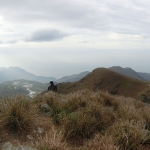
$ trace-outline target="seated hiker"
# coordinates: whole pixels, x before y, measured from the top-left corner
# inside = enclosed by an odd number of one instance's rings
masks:
[[[58,86],[54,85],[53,81],[50,81],[50,84],[48,88],[48,91],[52,91],[57,92],[57,87]]]

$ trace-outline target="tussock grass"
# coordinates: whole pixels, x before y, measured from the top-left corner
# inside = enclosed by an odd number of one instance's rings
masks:
[[[125,98],[121,96],[113,96],[107,93],[101,92],[93,92],[86,90],[81,91],[70,94],[64,95],[61,96],[66,100],[61,101],[56,95],[55,93],[51,93],[51,97],[47,99],[47,103],[52,109],[53,114],[52,117],[55,124],[58,124],[64,128],[64,138],[71,141],[76,140],[74,141],[79,141],[85,139],[91,139],[95,134],[100,133],[107,133],[107,135],[111,135],[114,142],[121,149],[126,149],[135,148],[139,145],[149,140],[148,134],[149,124],[149,115],[150,109],[144,104],[134,99],[129,98]],[[125,140],[125,136],[127,139]]]
[[[40,150],[89,150],[132,150],[136,150],[142,145],[150,141],[150,107],[143,103],[137,100],[130,98],[126,98],[122,96],[113,96],[106,92],[94,92],[87,90],[83,90],[65,95],[49,92],[34,98],[31,102],[25,97],[19,97],[13,98],[6,100],[1,101],[0,110],[0,124],[4,126],[8,129],[15,132],[20,133],[30,132],[34,128],[35,132],[32,131],[34,139],[31,143],[32,145]],[[47,103],[50,107],[50,115],[44,115],[45,112],[39,113],[39,105]],[[40,134],[36,132],[36,127],[33,127],[35,121],[40,127],[44,129],[44,132]]]
[[[85,141],[82,147],[76,148],[76,150],[119,150],[119,147],[116,146],[114,142],[112,137],[110,136],[100,134],[96,134],[92,140]]]
[[[84,138],[89,138],[95,131],[96,122],[96,118],[93,117],[88,114],[85,113],[81,111],[77,111],[79,112],[74,112],[69,114],[66,119],[66,121],[64,125],[65,130],[64,137],[65,135],[66,139],[71,140],[80,140]]]
[[[17,96],[10,99],[6,99],[8,100],[3,101],[2,119],[2,123],[5,128],[11,131],[15,131],[13,132],[18,133],[24,134],[23,133],[31,131],[34,125],[34,116],[31,110],[31,107],[30,102],[27,97],[23,96]]]
[[[147,140],[148,140],[147,133],[149,133],[145,130],[144,129],[145,123],[137,121],[136,123],[134,120],[127,121],[123,121],[121,120],[117,122],[113,124],[113,125],[107,132],[112,135],[116,145],[118,145],[120,149],[125,150],[136,149],[134,150],[138,149],[138,146],[142,144]]]
[[[149,111],[150,108],[149,107],[145,107],[142,112],[142,115],[145,122],[145,129],[149,130],[150,132],[150,109]]]
[[[65,150],[69,149],[67,147],[67,143],[68,142],[64,141],[63,137],[63,133],[62,132],[57,130],[54,126],[50,126],[52,127],[43,135],[37,135],[36,138],[31,144],[35,147],[40,150]]]

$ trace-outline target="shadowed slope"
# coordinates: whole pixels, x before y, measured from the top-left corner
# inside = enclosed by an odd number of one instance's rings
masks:
[[[90,72],[86,71],[85,72],[81,72],[81,73],[68,76],[65,76],[61,78],[56,80],[56,82],[60,83],[61,82],[73,82],[78,81],[84,77]]]
[[[147,80],[142,76],[138,73],[132,69],[130,68],[123,68],[119,66],[115,66],[108,68],[109,69],[116,72],[126,76],[130,77],[144,81],[149,81]]]
[[[58,88],[58,92],[61,93],[67,93],[83,89],[89,89],[95,91],[100,90],[107,91],[112,94],[116,94],[123,95],[129,97],[136,97],[140,95],[145,92],[150,90],[150,87],[148,83],[147,82],[139,81],[139,80],[128,77],[121,75],[120,74],[105,68],[98,68],[94,70],[85,77],[79,81],[77,82],[71,83],[67,83],[61,84]]]

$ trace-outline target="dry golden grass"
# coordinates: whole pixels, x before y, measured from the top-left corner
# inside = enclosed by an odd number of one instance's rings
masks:
[[[76,150],[119,150],[119,147],[116,146],[114,142],[112,137],[110,136],[98,134],[96,135],[95,135],[93,139],[86,141],[84,143],[82,147],[76,148]]]
[[[94,70],[85,77],[79,81],[77,82],[60,84],[62,85],[58,86],[58,92],[60,93],[64,93],[64,94],[72,92],[77,91],[84,89],[89,89],[93,91],[98,91],[100,90],[107,91],[112,94],[123,95],[123,96],[136,98],[142,94],[144,94],[149,95],[150,91],[149,83],[128,77],[124,76],[120,74],[105,68],[98,68]]]
[[[134,99],[130,98],[126,98],[122,96],[115,96],[111,95],[107,92],[95,92],[87,90],[83,90],[65,95],[51,92],[46,93],[37,97],[30,101],[24,97],[18,97],[10,99],[6,101],[3,100],[0,106],[0,129],[5,129],[2,126],[9,130],[20,133],[24,133],[27,132],[32,135],[34,139],[32,141],[26,140],[25,142],[32,145],[40,150],[131,150],[138,149],[142,146],[143,150],[144,150],[144,143],[148,143],[150,140],[149,131],[150,133],[150,108],[144,103]],[[40,105],[46,103],[50,106],[50,115],[45,115],[44,112],[40,112]],[[41,134],[37,133],[37,127],[41,127],[45,131]],[[5,136],[0,135],[0,139]]]
[[[2,102],[3,104],[3,108],[1,108],[1,121],[4,127],[8,128],[7,129],[16,133],[18,133],[25,134],[23,133],[27,132],[31,131],[34,126],[34,117],[35,117],[33,112],[30,110],[33,110],[29,108],[31,108],[30,102],[28,98],[24,96],[17,96],[6,100]]]
[[[120,121],[114,123],[112,127],[107,131],[108,133],[108,134],[112,135],[112,136],[114,140],[116,145],[118,145],[120,149],[125,150],[136,149],[134,150],[138,149],[139,146],[149,139],[148,135],[147,137],[148,131],[144,129],[145,123],[141,122],[136,122],[133,120],[127,121],[129,120],[125,121],[120,120]]]
[[[40,150],[65,150],[69,149],[67,147],[67,143],[65,140],[64,142],[63,135],[62,131],[60,131],[57,129],[52,125],[51,125],[50,129],[43,134],[44,135],[38,135],[40,134],[36,135],[36,136],[34,140],[34,142],[33,140],[31,144],[34,148],[35,147]]]

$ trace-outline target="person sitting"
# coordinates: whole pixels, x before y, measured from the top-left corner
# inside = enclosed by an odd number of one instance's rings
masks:
[[[57,92],[57,87],[58,86],[54,85],[53,81],[50,81],[50,84],[48,88],[48,91],[52,91]]]

